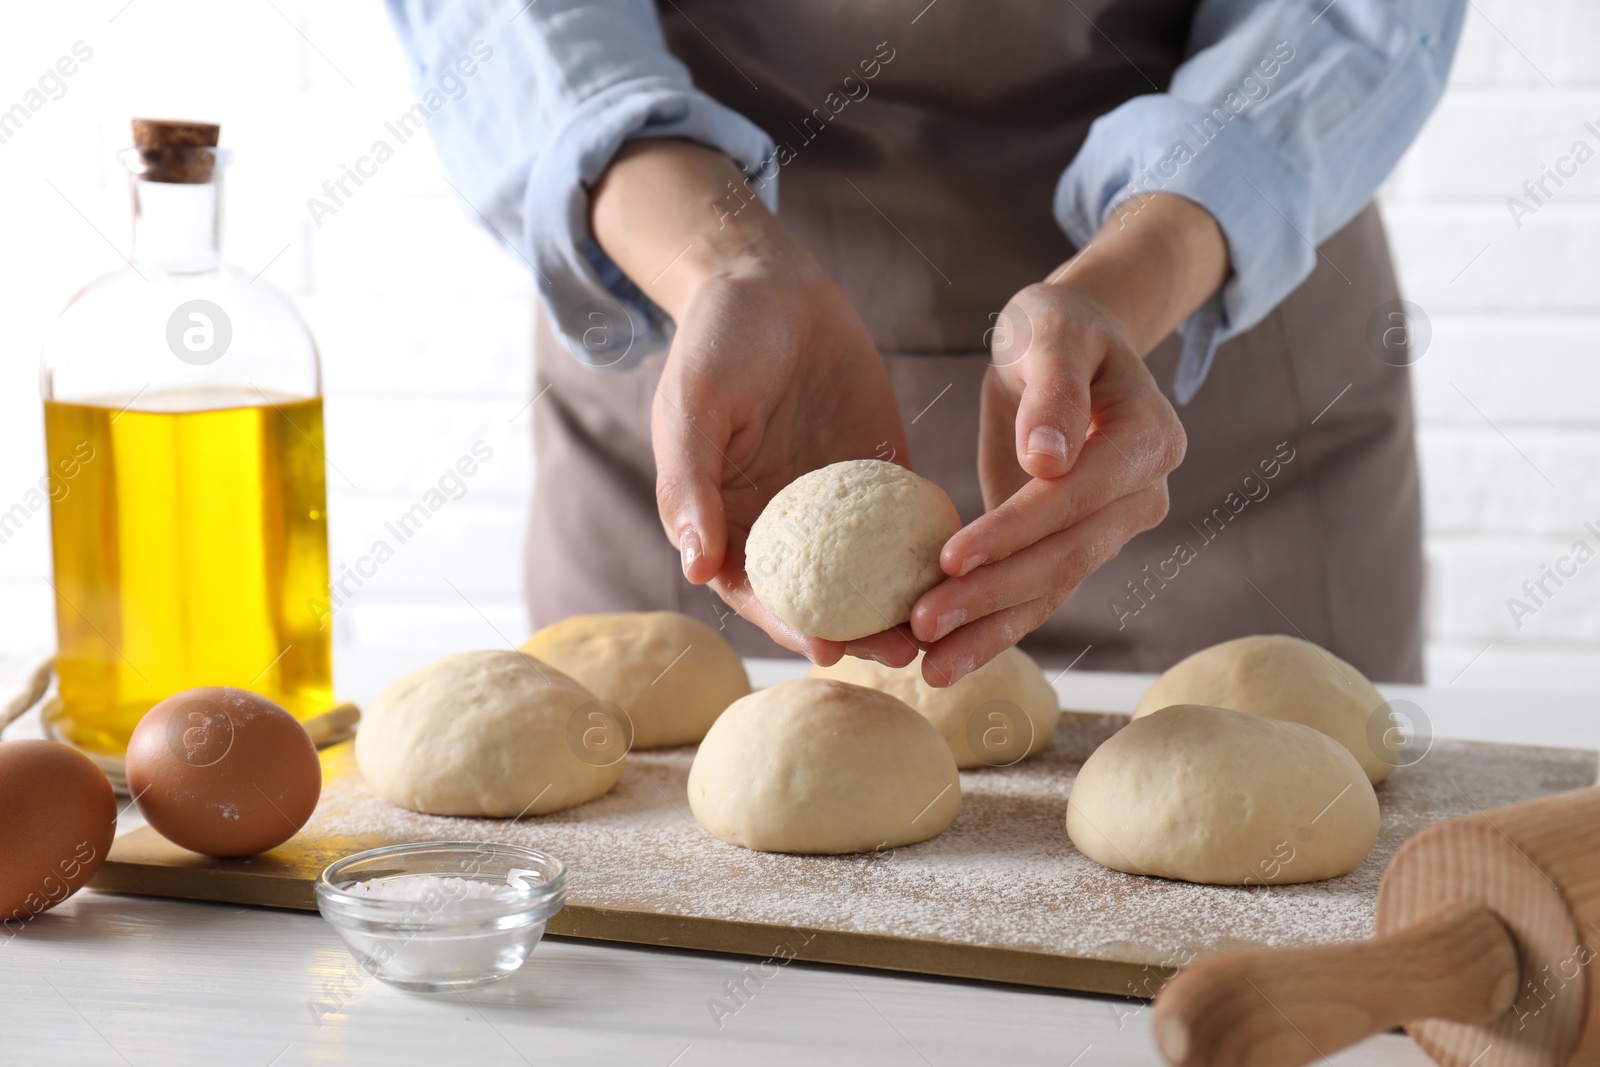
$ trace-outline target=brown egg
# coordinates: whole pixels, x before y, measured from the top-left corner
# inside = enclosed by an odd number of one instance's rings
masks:
[[[105,774],[88,757],[64,745],[44,740],[17,740],[0,743],[0,940],[9,939],[33,916],[56,905],[82,887],[104,861],[114,836],[117,807],[114,792]]]
[[[148,823],[169,840],[189,850],[220,857],[248,856],[273,848],[294,836],[310,817],[320,795],[321,769],[315,748],[304,728],[276,703],[251,691],[228,687],[200,687],[175,694],[152,707],[139,722],[130,739],[125,765],[129,788]]]

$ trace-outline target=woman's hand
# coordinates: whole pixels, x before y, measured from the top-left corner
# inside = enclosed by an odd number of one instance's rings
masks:
[[[1129,539],[1161,522],[1168,509],[1166,477],[1182,460],[1187,442],[1180,422],[1141,359],[1217,289],[1227,272],[1227,248],[1220,230],[1204,209],[1175,196],[1158,194],[1125,203],[1091,244],[1047,282],[1030,286],[1015,295],[999,318],[982,395],[978,469],[987,513],[952,537],[942,551],[941,564],[949,578],[922,597],[912,610],[911,631],[927,646],[923,677],[934,686],[949,685],[1044,623],[1095,569],[1116,555]]]
[[[691,582],[708,584],[745,618],[761,627],[780,644],[828,665],[847,652],[846,644],[800,634],[758,604],[745,573],[744,545],[750,526],[774,494],[800,475],[839,460],[872,457],[905,461],[907,446],[896,399],[881,360],[847,297],[751,194],[736,166],[717,152],[680,141],[643,141],[624,148],[595,192],[592,224],[599,244],[676,322],[677,329],[652,409],[652,436],[660,518]],[[851,643],[847,651],[903,666],[913,660],[918,648],[904,626]]]
[[[712,277],[696,287],[681,318],[653,410],[652,436],[657,465],[657,499],[663,525],[682,555],[685,574],[693,582],[707,582],[746,619],[762,627],[781,644],[825,664],[847,652],[843,644],[800,634],[767,611],[753,596],[745,570],[744,543],[750,527],[772,496],[796,477],[836,461],[863,457],[903,458],[907,450],[898,407],[881,361],[846,296],[816,268],[780,263],[755,265]],[[902,627],[853,643],[847,651],[903,665],[916,656],[916,644]]]

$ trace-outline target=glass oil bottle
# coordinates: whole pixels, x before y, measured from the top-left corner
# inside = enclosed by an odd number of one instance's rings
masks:
[[[89,284],[73,298],[48,335],[41,370],[50,484],[60,700],[46,710],[49,733],[102,759],[119,761],[135,724],[154,703],[175,692],[199,685],[232,685],[263,693],[303,720],[332,706],[330,629],[311,605],[327,593],[328,567],[320,364],[315,344],[292,302],[268,284],[224,263],[220,255],[221,189],[228,153],[218,148],[219,128],[211,124],[134,120],[134,147],[124,152],[132,197],[135,242],[128,266]]]

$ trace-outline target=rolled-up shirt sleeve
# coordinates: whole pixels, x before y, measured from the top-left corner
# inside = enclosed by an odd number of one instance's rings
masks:
[[[1167,92],[1136,97],[1099,119],[1058,184],[1054,213],[1070,239],[1083,248],[1123,200],[1155,191],[1181,195],[1203,206],[1217,221],[1228,243],[1232,271],[1220,292],[1179,327],[1184,341],[1174,388],[1180,403],[1190,400],[1203,382],[1219,343],[1256,325],[1315,269],[1317,245],[1341,228],[1367,204],[1415,136],[1442,94],[1461,27],[1465,4],[1456,0],[1203,0],[1192,24],[1188,57],[1175,72]]]
[[[664,344],[670,334],[669,318],[634,286],[596,244],[588,228],[589,192],[624,142],[641,137],[681,137],[718,148],[752,175],[764,175],[753,187],[775,208],[774,144],[759,127],[694,88],[687,70],[668,50],[651,0],[390,0],[389,11],[408,55],[419,100],[430,113],[427,123],[451,183],[477,218],[530,265],[546,305],[573,353],[594,366],[624,368]]]

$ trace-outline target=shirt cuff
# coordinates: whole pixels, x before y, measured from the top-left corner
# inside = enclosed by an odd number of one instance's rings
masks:
[[[651,78],[608,87],[573,109],[536,156],[525,193],[523,239],[540,285],[540,292],[566,345],[579,360],[598,368],[627,369],[671,340],[671,318],[633,284],[595,242],[588,227],[590,190],[625,141],[650,137],[681,137],[720,150],[736,161],[769,208],[775,210],[777,166],[773,141],[759,127],[700,92]]]
[[[1077,247],[1084,248],[1118,205],[1135,196],[1162,191],[1186,197],[1207,210],[1218,223],[1228,244],[1231,270],[1220,292],[1178,328],[1184,342],[1173,387],[1179,403],[1188,403],[1203,382],[1219,344],[1257,324],[1314,270],[1317,254],[1311,239],[1314,209],[1310,179],[1247,121],[1226,109],[1188,102],[1166,95],[1136,97],[1094,123],[1085,144],[1059,181],[1054,204],[1057,220]]]

